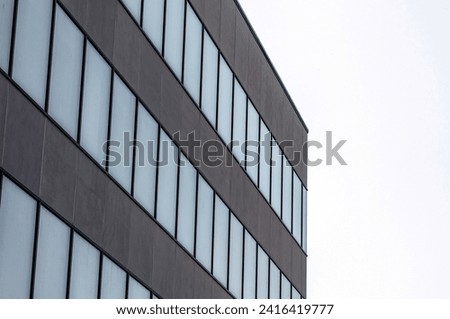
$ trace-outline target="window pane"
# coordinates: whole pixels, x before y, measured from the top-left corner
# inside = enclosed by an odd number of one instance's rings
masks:
[[[300,180],[296,174],[294,173],[294,177],[293,200],[293,228],[292,233],[294,237],[299,244],[301,244],[301,211],[302,207],[301,205],[302,203],[301,184]]]
[[[246,104],[247,98],[245,93],[238,81],[235,78],[234,85],[234,96],[233,119],[233,141],[238,142],[238,144],[233,147],[233,153],[242,166],[244,166],[245,155],[245,151],[243,150],[242,146],[245,141],[246,129],[246,120],[247,106]]]
[[[83,238],[75,233],[73,239],[71,275],[70,284],[70,299],[96,299],[97,297],[99,270],[100,252]]]
[[[219,84],[218,116],[218,120],[217,127],[219,134],[227,145],[231,142],[232,112],[233,88],[233,75],[230,69],[222,56],[220,56]]]
[[[282,185],[281,187],[282,181],[282,154],[281,150],[276,141],[272,137],[272,158],[273,164],[271,172],[271,205],[275,211],[278,216],[281,217],[281,191]]]
[[[68,261],[70,241],[70,228],[54,215],[45,208],[41,207],[37,256],[36,265],[36,270],[34,288],[34,298],[38,299],[43,298],[53,298],[64,299],[66,296]]]
[[[217,83],[218,61],[218,50],[217,48],[206,31],[204,29],[203,57],[202,87],[202,93],[201,108],[204,114],[209,121],[213,127],[216,127],[216,111]]]
[[[200,89],[201,58],[202,42],[202,25],[201,23],[189,4],[187,4],[186,20],[186,24],[184,68],[184,77],[183,81],[186,88],[196,103],[199,105]]]
[[[272,299],[279,299],[280,297],[280,273],[281,275],[279,268],[275,265],[273,261],[271,259],[270,264],[270,294],[269,298]]]
[[[49,103],[49,114],[75,139],[77,138],[78,120],[81,79],[83,47],[83,36],[80,31],[58,5],[56,13],[56,21],[53,50],[50,88]]]
[[[137,22],[140,23],[141,7],[141,0],[122,0],[122,1]]]
[[[180,159],[179,196],[178,218],[177,239],[193,256],[194,251],[195,221],[196,190],[197,176],[197,172],[190,162],[186,158],[183,154],[180,153]]]
[[[100,55],[93,46],[89,43],[86,49],[86,59],[82,115],[81,138],[81,144],[98,163],[104,165],[105,153],[104,145],[106,145],[108,126],[109,100],[110,95],[111,69],[104,59]]]
[[[211,271],[211,258],[212,236],[212,224],[213,200],[214,192],[204,179],[199,174],[198,189],[197,228],[196,251],[196,257],[207,270]]]
[[[158,141],[158,124],[146,109],[139,102],[138,112],[137,135],[135,165],[134,190],[134,196],[142,206],[148,210],[154,216],[155,203],[156,179],[156,169]]]
[[[257,186],[258,183],[258,162],[259,160],[258,155],[259,133],[259,116],[256,110],[250,100],[248,100],[247,130],[246,162],[246,166],[247,172],[250,177]]]
[[[229,213],[228,207],[224,203],[216,194],[215,201],[214,231],[214,258],[213,273],[216,279],[226,287],[227,287],[227,280],[228,258],[228,235]]]
[[[257,277],[258,275],[257,288],[257,298],[260,299],[268,299],[269,279],[269,260],[267,255],[259,245],[258,247],[258,270]]]
[[[293,285],[292,288],[292,299],[301,299],[301,295],[300,294],[294,287]]]
[[[0,0],[0,68],[7,72],[8,72],[9,59],[11,38],[12,30],[13,12],[14,6],[14,0]]]
[[[307,191],[305,187],[302,187],[303,200],[302,201],[302,246],[305,251],[307,250]]]
[[[248,299],[255,299],[256,283],[256,271],[257,259],[256,255],[257,247],[256,242],[253,238],[248,231],[245,231],[245,248],[244,246],[245,251],[244,258],[244,279],[243,298]]]
[[[128,299],[150,299],[151,295],[150,291],[142,285],[136,280],[132,277],[130,275],[129,279],[128,288]]]
[[[144,0],[143,13],[143,29],[159,52],[160,54],[162,51],[163,26],[164,20],[164,0]]]
[[[230,258],[229,281],[229,289],[232,294],[237,298],[242,298],[242,277],[243,239],[243,226],[235,216],[231,214],[230,233]]]
[[[290,232],[292,229],[291,221],[292,219],[292,174],[293,174],[291,165],[284,156],[283,159],[283,200],[282,215],[282,219],[284,223],[287,227]]]
[[[114,75],[113,95],[110,142],[109,160],[109,172],[127,191],[131,191],[132,163],[133,150],[131,146],[134,138],[134,129],[136,102],[136,98],[134,95],[117,75]]]
[[[20,0],[18,5],[14,57],[13,78],[41,107],[44,107],[46,90],[50,33],[53,0],[44,0],[40,1],[30,0]]]
[[[288,279],[282,273],[281,282],[281,299],[290,299],[291,297],[291,285]]]
[[[270,178],[271,170],[270,166],[271,160],[271,135],[267,127],[261,119],[260,128],[260,137],[261,141],[260,150],[259,180],[259,188],[262,193],[266,199],[270,202]]]
[[[178,154],[178,149],[166,134],[161,128],[159,158],[158,184],[157,215],[157,219],[170,234],[175,235],[176,209],[177,188]]]
[[[181,79],[182,69],[183,42],[184,22],[184,14],[185,0],[170,0],[166,2],[165,36],[164,43],[164,56],[167,62],[179,80]]]
[[[101,299],[124,299],[126,290],[126,273],[117,265],[105,256],[103,256],[102,267],[101,295]]]
[[[7,298],[29,298],[30,292],[30,285],[33,250],[36,207],[36,202],[28,195],[12,182],[4,176],[0,206],[0,299]]]

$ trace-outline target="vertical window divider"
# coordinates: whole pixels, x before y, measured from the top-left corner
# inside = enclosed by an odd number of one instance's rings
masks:
[[[258,250],[259,245],[256,241],[256,261],[255,266],[256,264],[255,275],[255,299],[258,299],[258,275],[259,253],[259,248]]]
[[[292,168],[291,173],[291,224],[290,231],[293,236],[294,227],[293,229],[293,225],[294,226],[293,222],[294,218],[293,214],[294,206],[294,171]]]
[[[232,79],[232,91],[231,110],[231,144],[229,145],[229,149],[233,156],[233,152],[234,128],[234,106],[235,88],[235,82],[236,80],[234,74],[232,73],[233,74]]]
[[[280,270],[279,283],[279,294],[278,299],[281,299],[282,295],[282,279],[284,274],[283,273],[281,270],[282,269],[278,269]]]
[[[175,219],[175,229],[174,236],[176,240],[178,237],[178,225],[179,205],[179,198],[180,184],[181,156],[181,151],[178,147],[177,152],[178,156],[177,163],[178,161],[177,170],[177,177],[176,196],[176,200]]]
[[[139,100],[136,96],[135,107],[134,130],[133,135],[133,148],[132,161],[131,166],[132,164],[131,183],[130,195],[134,197],[135,176],[136,166],[137,139],[138,125],[138,118],[139,104]]]
[[[139,19],[140,17],[139,25],[141,29],[143,25],[144,9],[144,4],[145,0],[141,0],[141,5],[140,16]]]
[[[70,229],[70,235],[69,244],[68,263],[67,275],[66,292],[66,299],[69,299],[70,297],[71,274],[72,270],[72,264],[73,246],[74,230],[71,226]]]
[[[231,241],[231,216],[232,212],[228,209],[229,212],[228,217],[228,238],[227,257],[227,280],[226,287],[229,291],[230,281],[230,259],[231,251],[230,253]]]
[[[161,129],[162,129],[161,125],[158,125],[158,129],[157,146],[157,151],[156,170],[156,174],[155,181],[156,185],[155,190],[154,211],[154,215],[155,221],[157,218],[157,211],[158,191],[158,180],[159,176],[160,156],[160,145]]]
[[[268,281],[267,281],[268,283],[267,290],[268,288],[267,293],[268,299],[272,299],[270,297],[270,288],[271,272],[271,259],[269,256],[268,261]]]
[[[165,55],[165,40],[166,22],[166,18],[167,4],[167,0],[164,0],[163,18],[163,30],[162,39],[161,44],[162,42],[161,49],[161,56],[164,57]]]
[[[246,111],[245,120],[245,133],[244,150],[244,169],[247,170],[247,156],[248,138],[248,102],[249,100],[247,96],[246,97],[246,104],[245,109],[246,107],[245,113]],[[248,172],[245,173],[248,175]]]
[[[16,39],[17,19],[18,13],[19,0],[15,0],[14,5],[13,13],[12,30],[11,38],[10,43],[9,62],[8,71],[8,75],[12,78],[13,67],[14,61],[15,39]]]
[[[257,180],[255,183],[258,189],[260,188],[260,175],[261,157],[261,125],[262,119],[259,115],[259,112],[258,114],[258,119],[259,117],[258,126],[258,148],[257,155],[258,153],[257,170]]]
[[[273,210],[274,211],[275,211],[275,207],[272,206],[272,181],[273,163],[272,159],[274,144],[273,146],[273,141],[275,141],[275,140],[270,132],[270,137],[269,150],[270,154],[269,163],[270,170],[269,177],[269,202]]]
[[[108,173],[109,171],[109,158],[110,152],[109,150],[110,146],[111,132],[112,120],[113,104],[114,77],[115,77],[114,70],[115,69],[111,68],[110,88],[109,103],[108,122],[107,135],[107,139],[106,143],[107,143],[106,155],[105,168]]]
[[[244,275],[245,267],[244,269],[245,257],[245,233],[246,229],[244,225],[243,224],[242,230],[243,234],[242,247],[242,256],[241,281],[241,294],[240,298],[243,299],[244,295]]]
[[[33,299],[34,295],[34,285],[36,272],[37,254],[38,246],[39,230],[40,216],[41,206],[39,202],[37,202],[36,205],[36,212],[35,223],[34,236],[33,249],[32,266],[31,270],[30,291],[30,299]]]
[[[125,299],[129,299],[129,283],[130,275],[128,272],[126,277],[125,292]],[[151,295],[151,290],[150,292],[150,297]]]
[[[202,86],[203,80],[203,64],[204,46],[204,35],[206,31],[205,30],[203,24],[201,24],[202,33],[201,44],[200,64],[200,86],[199,91],[200,89],[199,96],[199,101],[198,105],[200,110],[202,109],[202,98],[203,84]]]
[[[49,45],[48,64],[47,72],[46,89],[44,106],[44,110],[48,113],[49,103],[49,94],[50,90],[51,74],[52,67],[53,51],[54,39],[55,35],[56,15],[57,4],[56,0],[52,0],[53,3],[52,10],[51,24],[50,39]]]
[[[284,154],[283,149],[282,151],[280,146],[281,154],[280,153],[281,166],[281,186],[280,205],[280,218],[283,224],[284,224],[283,217],[283,208],[284,196],[283,198],[284,190]]]
[[[182,54],[182,66],[180,82],[183,84],[183,88],[184,86],[184,80],[185,58],[186,40],[186,32],[187,8],[187,1],[184,1],[184,14],[183,31],[183,35]]]
[[[215,239],[214,241],[215,233],[215,214],[216,194],[214,190],[213,192],[213,198],[212,217],[212,226],[211,241],[212,239],[211,246],[211,274],[214,274],[214,245]]]
[[[199,178],[199,174],[197,169],[196,171],[196,190],[195,195],[196,193],[195,204],[195,212],[194,231],[194,245],[193,254],[194,258],[196,258],[197,252],[197,227],[198,221],[197,223],[198,215],[198,202]]]
[[[220,55],[220,50],[216,50],[218,51],[217,58],[217,75],[216,94],[216,98],[215,115],[215,119],[214,128],[218,134],[218,123],[219,109],[219,105],[220,85],[220,59],[221,53]]]
[[[4,175],[3,177],[3,172],[0,171],[0,209],[1,207],[2,201],[2,197],[3,183]]]
[[[300,243],[299,243],[302,249],[303,249],[303,195],[304,189],[303,184],[300,179],[300,186],[301,190],[300,194],[301,196],[300,211],[301,209],[300,218]]]
[[[103,262],[104,254],[100,249],[99,263],[98,280],[97,297],[97,299],[101,299],[101,290],[102,282]]]
[[[88,42],[86,35],[84,35],[83,48],[82,65],[81,76],[80,91],[78,119],[77,136],[77,143],[81,145],[81,132],[82,123],[83,101],[85,76],[87,48],[87,40]]]

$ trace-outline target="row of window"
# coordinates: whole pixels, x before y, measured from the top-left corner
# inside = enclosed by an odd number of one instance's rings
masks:
[[[7,298],[34,298],[39,299],[56,298],[60,299],[65,298],[141,299],[158,298],[158,297],[75,231],[5,176],[0,176],[1,191],[0,196],[0,299]]]
[[[60,7],[56,5],[54,32],[50,68],[48,92],[42,102],[38,99],[40,88],[32,83],[45,82],[45,77],[29,71],[28,77],[17,77],[16,64],[20,66],[22,58],[15,50],[13,56],[16,63],[11,63],[5,68],[13,79],[40,105],[45,108],[61,127],[89,153],[127,191],[225,287],[236,297],[256,298],[299,296],[288,280],[198,172],[179,150],[157,122],[105,60]],[[35,12],[27,18],[35,26],[28,31],[39,29],[36,25],[45,24],[51,15],[42,13],[47,10],[51,12],[51,0],[42,0],[50,4],[45,11],[34,1],[21,0],[17,10],[16,39],[19,35],[21,10]],[[133,152],[128,152],[124,138],[128,134],[135,139]],[[48,57],[35,56],[32,63],[44,63]],[[302,195],[291,198],[297,200],[297,210],[301,212]],[[295,207],[291,207],[291,221],[295,222]],[[107,160],[114,156],[119,158],[116,164]],[[300,180],[297,187],[300,195],[302,191]],[[106,155],[104,145],[110,144]],[[117,145],[112,145],[113,141],[122,141]],[[290,177],[296,176],[291,169]],[[50,29],[50,21],[48,27],[40,29]]]
[[[252,180],[300,245],[306,252],[306,190],[281,149],[233,73],[222,55],[187,0],[156,0],[149,1],[121,0],[159,52],[195,102],[226,144],[230,145],[232,140],[240,143],[232,147],[231,151],[238,161],[245,169]],[[291,196],[293,186],[295,196],[303,197],[304,204],[294,211],[294,221],[290,213],[292,202]],[[246,141],[258,142],[247,146],[243,153],[241,146]],[[292,186],[292,174],[294,178],[294,184],[299,183],[302,190],[297,190],[296,185]]]

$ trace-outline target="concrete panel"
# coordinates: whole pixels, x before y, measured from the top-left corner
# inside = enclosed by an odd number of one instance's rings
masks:
[[[87,7],[89,0],[61,0],[62,5],[69,10],[75,19],[83,26],[85,26],[86,22],[87,11]]]
[[[5,127],[6,116],[9,86],[9,82],[1,73],[0,75],[0,166],[2,166],[3,160],[4,139]]]
[[[8,97],[8,109],[6,118],[3,163],[3,167],[16,178],[25,185],[35,194],[39,194],[41,178],[41,170],[43,146],[45,123],[45,119],[35,105],[30,102],[21,92],[14,87],[10,86]]]
[[[130,228],[131,220],[131,215],[140,213],[136,209],[136,205],[118,186],[113,183],[108,183],[106,187],[105,207],[104,216],[103,247],[106,251],[110,252],[120,263],[126,265],[129,259],[129,247],[130,233],[133,230]]]
[[[178,269],[176,263],[176,246],[174,241],[160,228],[153,230],[155,231],[153,245],[153,257],[152,278],[151,287],[165,298],[170,298],[174,295],[174,291],[178,284],[174,281],[176,270]]]
[[[141,47],[143,35],[139,28],[123,7],[124,6],[118,5],[116,19],[114,37],[114,42],[113,63],[121,74],[126,78],[128,83],[133,87],[138,88],[139,86],[139,79],[141,67],[141,63],[140,59],[141,55]]]
[[[195,268],[199,266],[181,247],[177,247],[175,252],[176,256],[176,266],[182,271],[176,271],[174,275],[175,277],[176,287],[171,298],[180,299],[187,299],[192,297],[192,292],[194,291],[196,283],[194,279]]]
[[[234,70],[236,76],[244,87],[248,87],[248,65],[249,61],[248,56],[249,56],[248,51],[249,48],[248,43],[251,34],[243,18],[239,13],[236,16],[235,45]]]
[[[231,295],[221,286],[218,283],[214,282],[212,286],[212,298],[217,299],[233,299]]]
[[[261,102],[261,82],[262,72],[261,68],[262,60],[262,54],[256,41],[253,37],[250,37],[248,43],[248,78],[247,87],[243,88],[245,90],[257,109]]]
[[[221,12],[220,14],[221,6],[221,0],[209,0],[204,2],[204,13],[201,18],[206,28],[215,42],[220,45],[220,26]]]
[[[142,211],[133,212],[130,216],[130,229],[133,229],[129,234],[129,260],[127,264],[129,269],[139,278],[152,287],[153,252],[154,232],[159,228],[151,218],[147,214]]]
[[[236,19],[237,9],[235,5],[232,1],[221,1],[221,7],[220,30],[220,46],[221,50],[227,61],[230,65],[233,70],[234,67],[234,57],[236,30]]]
[[[104,214],[105,210],[106,186],[108,182],[108,178],[85,154],[79,154],[77,164],[77,174],[74,211],[74,223],[82,232],[103,247]]]
[[[204,14],[205,8],[205,2],[207,2],[208,1],[200,0],[188,0],[188,1],[191,5],[194,10],[201,16],[205,15]]]
[[[192,293],[192,298],[195,299],[210,299],[214,298],[212,294],[213,292],[213,280],[209,274],[204,270],[200,267],[196,267],[194,273],[194,277],[195,285],[194,289]]]
[[[160,117],[159,119],[163,127],[168,131],[171,136],[178,131],[181,125],[181,118],[183,117],[179,115],[184,113],[182,109],[183,103],[183,95],[186,95],[179,82],[174,76],[167,68],[162,69],[161,80],[161,98]]]
[[[69,142],[67,137],[53,124],[47,119],[44,145],[44,149],[42,169],[42,181],[40,193],[40,197],[49,205],[65,218],[68,222],[73,222],[73,213],[75,197],[77,158],[79,150],[73,143]]]
[[[113,59],[114,43],[115,21],[117,6],[119,5],[118,1],[104,0],[97,0],[93,1],[88,1],[86,19],[86,29],[93,41],[98,45],[109,60]]]

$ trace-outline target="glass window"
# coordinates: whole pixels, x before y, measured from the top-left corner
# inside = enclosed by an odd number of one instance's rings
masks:
[[[197,197],[197,213],[196,246],[196,257],[205,268],[209,271],[211,271],[211,259],[212,237],[212,226],[213,204],[213,200],[214,192],[204,179],[199,175]]]
[[[54,215],[45,208],[41,207],[39,222],[39,232],[34,289],[34,298],[54,298],[63,299],[66,297],[67,277],[69,249],[70,243],[70,228]]]
[[[101,299],[124,299],[126,291],[126,273],[117,265],[105,256],[103,256],[102,265],[101,295]]]
[[[142,285],[136,280],[133,277],[129,276],[128,291],[128,299],[150,299],[151,295],[150,291]]]
[[[75,139],[77,138],[79,105],[82,70],[83,43],[84,39],[83,35],[61,8],[58,5],[56,13],[56,23],[54,37],[49,100],[49,114]]]
[[[248,174],[255,184],[258,185],[258,164],[259,158],[258,154],[259,134],[259,116],[255,108],[249,99],[248,101],[247,129],[246,162],[246,169]]]
[[[171,0],[166,2],[165,34],[164,45],[164,56],[166,61],[174,72],[177,78],[181,80],[182,70],[183,44],[184,20],[184,14],[185,0]]]
[[[12,182],[4,176],[0,206],[0,299],[9,298],[16,298],[25,299],[30,297],[30,290],[31,270],[32,264],[35,222],[36,208],[36,203],[33,198],[28,195]]]
[[[52,8],[53,0],[47,0],[37,1],[33,0],[20,0],[18,6],[14,54],[13,78],[42,108],[45,102],[48,62]]]
[[[302,190],[302,246],[305,251],[307,250],[307,191],[305,187],[303,185]]]
[[[131,192],[133,151],[132,146],[134,138],[134,128],[136,104],[136,98],[134,95],[118,76],[114,74],[113,96],[112,107],[110,143],[108,167],[110,174],[129,192]]]
[[[104,165],[108,127],[109,104],[111,77],[111,68],[90,43],[86,47],[86,60],[84,85],[82,117],[81,132],[81,144],[98,163]]]
[[[256,269],[257,259],[256,254],[257,250],[257,246],[256,242],[247,230],[245,230],[244,243],[244,273],[243,298],[248,299],[255,299],[256,285]]]
[[[14,4],[14,0],[0,0],[0,68],[7,72],[8,72],[9,61],[10,47],[12,30],[13,14]]]
[[[270,292],[269,290],[270,295],[269,298],[272,299],[280,299],[280,280],[281,280],[280,276],[281,274],[279,269],[271,259],[270,264]]]
[[[96,299],[97,297],[98,284],[99,274],[100,252],[94,247],[79,235],[75,233],[73,238],[72,259],[70,287],[70,299]]]
[[[243,246],[243,238],[244,234],[242,225],[237,218],[233,215],[231,215],[230,232],[230,255],[229,278],[229,289],[232,294],[237,298],[242,298],[242,278]]]
[[[164,0],[144,0],[143,9],[143,29],[150,39],[160,54],[162,51],[163,34],[164,12]]]
[[[165,132],[161,128],[160,137],[158,177],[157,205],[156,214],[157,219],[161,224],[170,234],[175,235],[176,211],[177,185],[178,163],[178,149]]]
[[[272,139],[272,159],[273,165],[271,171],[271,205],[278,216],[281,217],[281,207],[282,185],[282,153],[280,148],[275,140],[276,139]]]
[[[225,286],[223,287],[227,287],[228,254],[228,238],[229,216],[229,212],[228,208],[216,194],[215,199],[214,231],[214,246],[213,269],[213,274],[217,280]]]
[[[260,137],[261,141],[260,148],[260,154],[259,177],[259,188],[265,198],[270,202],[270,185],[271,166],[270,168],[271,160],[271,135],[267,127],[261,119],[260,128]]]
[[[291,223],[292,219],[292,177],[293,171],[292,173],[292,168],[286,157],[283,157],[283,198],[282,215],[282,219],[289,231],[292,231],[292,227]]]
[[[158,137],[158,124],[146,109],[139,102],[138,111],[137,136],[136,141],[135,167],[134,186],[134,196],[141,205],[150,212],[150,214],[154,215],[155,204],[156,184]]]
[[[299,244],[301,244],[301,221],[302,197],[301,188],[302,186],[300,180],[296,174],[294,172],[294,176],[293,197],[293,228],[292,233],[294,237]]]
[[[203,55],[202,84],[201,107],[202,111],[213,127],[216,127],[216,108],[217,90],[218,56],[218,50],[206,30],[204,30]]]
[[[246,137],[247,98],[245,93],[238,81],[235,78],[234,83],[234,96],[233,119],[233,135],[232,139],[235,143],[238,142],[232,149],[233,153],[242,166],[244,166],[245,156],[245,152],[243,147]]]
[[[195,219],[196,195],[197,173],[195,169],[182,153],[180,153],[180,160],[179,195],[177,238],[180,243],[193,255],[194,253]]]
[[[232,116],[233,87],[233,74],[222,56],[220,56],[219,84],[218,114],[218,118],[217,129],[219,134],[222,138],[226,144],[230,144],[231,140]]]
[[[300,293],[296,290],[294,286],[292,286],[292,299],[301,299],[301,297]]]
[[[152,295],[151,299],[161,299],[159,297],[152,293]]]
[[[289,281],[285,276],[286,275],[282,274],[281,281],[281,299],[290,299],[291,297],[291,285]]]
[[[141,7],[141,0],[122,0],[122,1],[127,8],[129,10],[131,14],[138,23],[140,23]]]
[[[258,258],[257,281],[257,298],[260,299],[268,299],[269,279],[269,260],[268,256],[259,245],[258,248]]]
[[[184,77],[183,82],[187,90],[197,104],[199,106],[200,90],[201,58],[202,42],[202,24],[194,12],[189,4],[187,4],[186,21],[185,49],[184,64]]]

